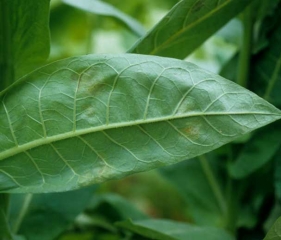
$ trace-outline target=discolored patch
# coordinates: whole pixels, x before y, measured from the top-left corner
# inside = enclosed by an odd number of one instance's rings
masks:
[[[181,132],[182,132],[189,137],[191,137],[193,139],[198,139],[199,137],[199,132],[197,128],[192,126],[188,126],[186,127],[182,129],[181,128]]]

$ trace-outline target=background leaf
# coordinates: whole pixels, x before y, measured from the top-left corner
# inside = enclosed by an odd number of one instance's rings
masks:
[[[67,229],[74,220],[86,207],[94,193],[96,186],[92,186],[92,187],[70,192],[33,195],[30,199],[29,206],[26,210],[24,216],[21,216],[22,209],[24,206],[26,195],[20,194],[13,194],[11,200],[11,209],[10,213],[11,225],[13,229],[30,240],[35,240],[39,239],[46,240],[53,240],[60,234]]]
[[[40,69],[23,78],[10,88],[0,94],[2,104],[0,108],[0,184],[1,191],[22,192],[37,192],[64,191],[154,168],[188,159],[212,150],[248,132],[280,118],[280,111],[273,106],[249,91],[217,75],[208,72],[190,63],[173,59],[139,55],[123,54],[119,55],[91,55],[58,61]],[[173,97],[167,99],[167,91]]]
[[[23,0],[15,0],[11,1],[7,0],[3,0],[0,4],[0,74],[1,78],[0,85],[0,90],[8,86],[15,80],[37,67],[45,61],[49,54],[50,43],[49,42],[49,31],[48,27],[49,21],[49,4],[50,0],[44,0],[40,1],[34,0],[27,1]]]
[[[245,177],[258,169],[272,159],[281,145],[281,121],[276,122],[276,123],[266,127],[258,131],[252,136],[251,140],[246,143],[239,155],[235,161],[230,167],[230,172],[232,176],[239,179]]]
[[[281,20],[280,16],[281,10],[280,11],[281,1],[275,13],[275,18],[276,16],[274,31],[272,31],[269,40],[269,46],[257,55],[255,56],[255,60],[253,76],[255,80],[252,85],[252,89],[259,94],[277,106],[281,106],[281,99],[280,95],[281,83],[281,31],[280,20]]]
[[[101,15],[110,16],[115,18],[123,22],[130,30],[136,34],[136,35],[141,36],[145,34],[145,31],[141,24],[136,20],[117,9],[113,6],[105,2],[98,0],[82,0],[78,1],[74,0],[63,0],[63,2],[77,8],[93,13]]]
[[[203,163],[197,158],[161,169],[161,173],[178,188],[179,192],[183,195],[192,218],[193,222],[194,223],[201,226],[210,226],[223,227],[227,224],[226,213],[226,199],[223,197],[222,201],[218,199],[215,192],[214,192],[208,177],[208,172],[204,171]],[[207,159],[211,169],[214,173],[220,189],[224,189],[225,173],[225,169],[223,169],[223,161],[218,158]],[[204,194],[200,193],[204,192]]]
[[[234,240],[234,238],[223,230],[209,227],[200,227],[184,223],[161,219],[156,220],[150,219],[148,220],[133,221],[129,220],[125,221],[116,223],[117,226],[122,228],[127,229],[142,236],[149,238],[147,239],[170,240],[187,240],[185,239],[200,240],[204,239],[213,240]]]
[[[173,57],[183,59],[198,47],[208,38],[239,13],[252,1],[226,0],[219,1],[197,0],[182,0],[170,10],[170,12],[145,36],[136,43],[129,52],[135,53]]]

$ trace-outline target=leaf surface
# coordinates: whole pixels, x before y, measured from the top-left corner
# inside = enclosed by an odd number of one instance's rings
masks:
[[[134,53],[172,57],[183,59],[198,47],[213,34],[245,8],[251,1],[229,0],[216,1],[202,0],[182,0],[170,10],[170,11],[158,24],[132,47],[133,48],[128,51]]]
[[[125,221],[116,223],[117,226],[122,228],[127,229],[142,236],[149,238],[147,239],[170,240],[187,240],[185,239],[200,240],[205,239],[207,235],[209,240],[234,240],[234,238],[223,230],[221,229],[209,227],[200,227],[185,223],[172,221],[170,220],[158,219],[156,220],[150,219],[148,220],[133,221],[129,220]]]
[[[122,12],[113,6],[105,2],[98,0],[82,0],[78,1],[74,0],[63,0],[63,2],[77,8],[93,13],[101,15],[110,16],[115,18],[123,22],[130,30],[136,34],[136,35],[141,36],[145,34],[145,30],[141,24],[139,22],[128,15]]]
[[[39,192],[64,191],[151,169],[189,159],[212,150],[248,132],[279,119],[281,115],[280,111],[256,95],[232,82],[202,69],[193,64],[180,60],[150,56],[126,54],[119,55],[93,55],[71,58],[50,64],[26,76],[0,94],[0,191],[21,192]]]
[[[49,49],[50,45],[48,23],[49,25],[49,4],[50,0],[44,0],[40,1],[34,0],[27,1],[21,0],[12,0],[14,1],[5,0],[0,2],[0,61],[1,81],[1,85],[2,89],[12,83],[14,79],[16,80],[33,69],[46,60],[49,54]],[[7,81],[3,83],[3,79]]]

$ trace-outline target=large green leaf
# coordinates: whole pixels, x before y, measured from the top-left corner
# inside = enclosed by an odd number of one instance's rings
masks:
[[[49,52],[49,32],[48,28],[49,20],[49,4],[50,0],[43,0],[39,1],[35,0],[31,0],[27,1],[23,0],[2,0],[0,3],[0,74],[1,78],[0,85],[2,89],[12,83],[14,79],[17,79],[27,73],[39,64],[47,59]]]
[[[97,0],[82,0],[78,1],[74,0],[63,0],[63,2],[77,8],[93,13],[101,15],[110,16],[111,16],[121,21],[133,32],[139,36],[145,35],[145,31],[141,24],[136,20],[117,9],[113,6],[103,1]]]
[[[212,150],[252,130],[281,118],[281,112],[273,106],[256,95],[232,82],[202,69],[193,64],[173,59],[140,55],[123,54],[119,55],[93,55],[71,58],[53,63],[26,76],[0,94],[1,105],[0,112],[0,191],[21,192],[35,192],[64,191],[154,168],[188,159]]]
[[[219,1],[199,0],[182,0],[176,5],[171,10],[150,32],[136,43],[129,52],[137,53],[170,57],[173,57],[183,59],[198,47],[208,38],[245,8],[252,0],[247,1],[235,0],[223,0]]]
[[[85,188],[79,190],[61,193],[43,194],[32,195],[30,194],[26,195],[20,194],[13,194],[11,198],[11,209],[10,213],[11,225],[13,229],[30,240],[35,240],[39,239],[44,240],[53,240],[60,234],[67,229],[77,216],[79,214],[85,209],[88,203],[93,196],[96,186]]]
[[[149,239],[168,240],[188,240],[186,239],[199,240],[205,239],[212,240],[234,240],[234,237],[229,234],[221,229],[209,227],[200,227],[185,223],[172,221],[170,220],[158,219],[156,220],[150,219],[148,220],[133,221],[129,220],[125,221],[116,223],[116,225],[120,227],[131,231],[145,237]]]

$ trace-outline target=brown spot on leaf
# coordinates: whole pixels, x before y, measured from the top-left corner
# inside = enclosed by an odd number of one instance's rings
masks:
[[[186,136],[193,138],[191,139],[195,139],[199,138],[199,133],[197,128],[190,126],[188,126],[184,128],[181,130]]]

